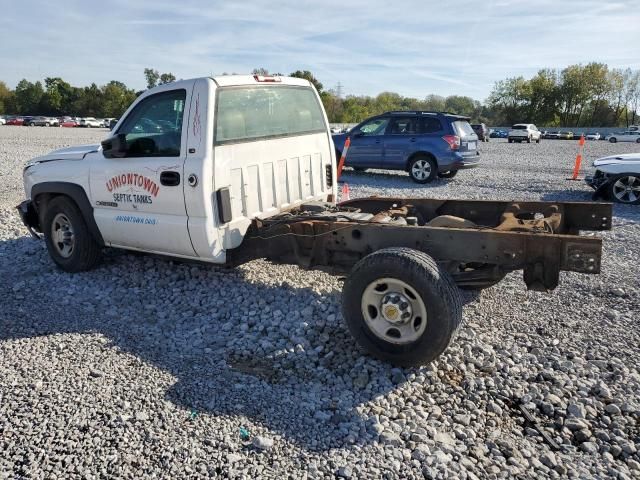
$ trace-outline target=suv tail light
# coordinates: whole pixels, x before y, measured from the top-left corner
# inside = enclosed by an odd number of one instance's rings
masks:
[[[446,135],[442,137],[449,145],[452,151],[453,150],[457,150],[460,148],[461,142],[460,137],[456,135]]]

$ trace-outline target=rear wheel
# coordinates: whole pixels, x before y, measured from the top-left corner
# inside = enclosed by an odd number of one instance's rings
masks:
[[[343,292],[343,313],[348,327],[357,342],[373,356],[400,366],[413,366],[427,363],[435,359],[446,349],[462,322],[462,311],[460,293],[450,275],[444,270],[426,253],[406,248],[387,248],[372,253],[356,264],[345,282]]]
[[[434,159],[426,156],[421,155],[416,157],[410,162],[409,169],[409,174],[413,181],[417,183],[424,184],[432,181],[437,175],[437,165]]]
[[[635,205],[636,204],[640,204],[640,175],[622,174],[613,178],[609,183],[609,193],[611,198],[618,203]]]
[[[458,172],[458,170],[451,170],[449,171],[437,173],[440,178],[453,178]]]
[[[542,137],[541,135],[536,141],[537,144],[541,143]]]
[[[102,250],[91,234],[79,209],[75,203],[67,197],[59,196],[49,202],[43,215],[42,225],[46,246],[53,261],[63,270],[69,272],[78,272],[88,270],[97,264]]]
[[[617,141],[618,140],[614,137],[611,137],[609,140],[610,143],[616,143]]]
[[[529,137],[531,136],[527,137],[526,141],[527,143],[531,143],[531,137]]]

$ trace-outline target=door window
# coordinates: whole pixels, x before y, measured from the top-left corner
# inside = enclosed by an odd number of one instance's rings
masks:
[[[187,90],[181,89],[161,93],[148,97],[136,106],[119,129],[117,134],[125,134],[127,146],[127,157],[133,157],[180,156],[183,118]]]
[[[416,135],[416,130],[417,117],[400,117],[398,118],[393,118],[390,123],[390,134],[395,135],[400,134],[400,135],[404,134],[408,135],[411,134]]]
[[[389,122],[389,118],[376,118],[366,123],[360,127],[359,131],[365,135],[363,136],[369,136],[384,135],[386,129]]]
[[[427,117],[423,117],[421,120],[421,129],[420,133],[426,134],[440,132],[442,129],[442,124],[438,118]]]

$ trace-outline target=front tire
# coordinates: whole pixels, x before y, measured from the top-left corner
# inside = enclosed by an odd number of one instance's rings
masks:
[[[101,251],[100,247],[91,234],[82,214],[77,206],[70,198],[63,196],[58,196],[48,203],[42,217],[42,229],[48,251],[53,261],[64,271],[74,273],[91,269],[98,263]]]
[[[345,282],[343,290],[343,314],[348,327],[358,344],[375,357],[399,366],[414,366],[426,364],[438,357],[447,347],[462,323],[462,310],[460,293],[451,276],[444,270],[426,253],[408,248],[386,248],[368,255],[355,265]]]
[[[413,181],[420,184],[425,184],[434,180],[437,175],[437,165],[434,159],[426,156],[421,155],[416,157],[409,163],[409,174]]]
[[[609,140],[610,143],[616,143],[617,141],[618,140],[614,137],[611,137]]]
[[[526,141],[527,143],[531,143],[531,137],[529,137],[531,136],[527,137]]]
[[[608,185],[608,192],[611,199],[618,203],[632,205],[640,204],[640,175],[626,174],[622,174],[612,178]]]

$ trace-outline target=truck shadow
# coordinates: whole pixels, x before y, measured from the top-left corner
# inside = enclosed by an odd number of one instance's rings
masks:
[[[248,420],[247,429],[261,425],[308,450],[323,450],[348,446],[357,438],[359,443],[373,442],[377,435],[373,428],[376,419],[369,407],[361,414],[358,409],[402,388],[406,378],[413,374],[431,374],[435,366],[418,369],[395,369],[360,352],[341,319],[339,281],[320,294],[314,287],[297,288],[282,281],[259,282],[245,269],[230,270],[208,266],[177,264],[161,259],[112,251],[95,271],[72,275],[56,270],[42,243],[26,237],[0,242],[1,267],[0,292],[5,306],[0,312],[0,341],[68,333],[101,334],[110,340],[106,347],[130,354],[173,375],[178,380],[166,391],[165,398],[176,405],[198,415],[229,416]],[[211,301],[211,292],[215,290],[223,293]],[[465,293],[465,301],[475,298]]]

